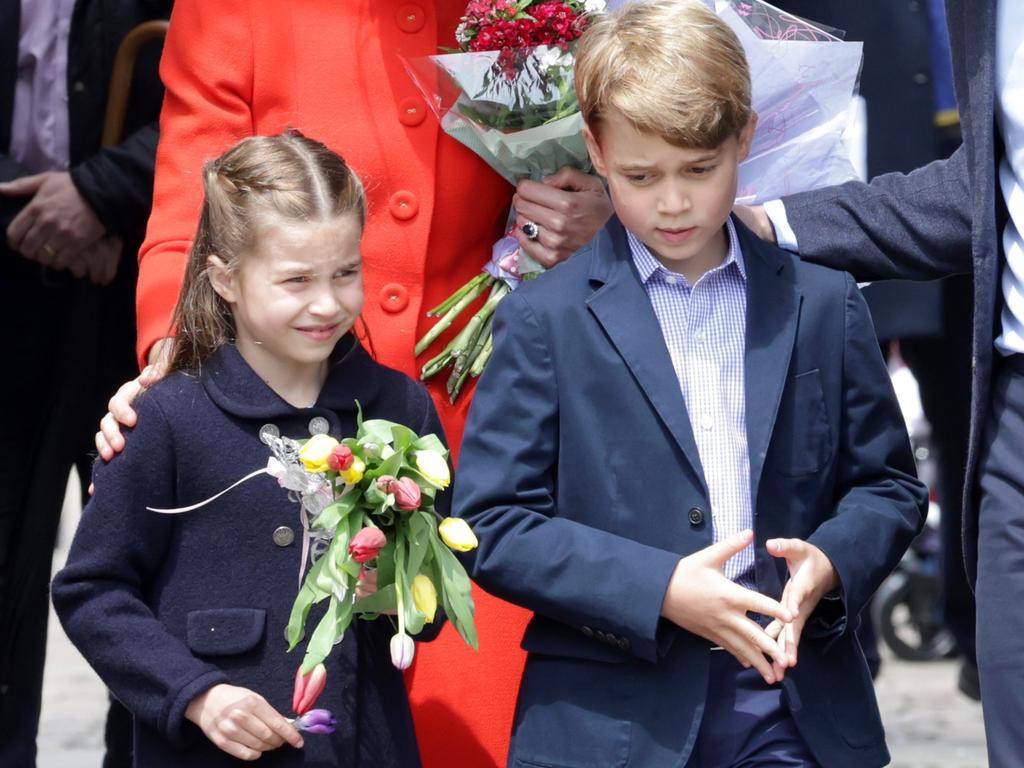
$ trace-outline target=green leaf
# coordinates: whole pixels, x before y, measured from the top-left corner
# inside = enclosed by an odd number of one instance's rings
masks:
[[[397,476],[404,463],[404,452],[396,452],[391,456],[382,462],[376,467],[366,472],[364,476],[368,478],[376,478],[385,475]]]
[[[430,541],[432,550],[441,574],[442,589],[441,594],[446,613],[463,639],[474,649],[478,649],[478,642],[473,617],[474,608],[471,593],[470,581],[463,567],[450,550],[437,538],[431,537]]]
[[[404,453],[418,437],[415,432],[403,425],[399,424],[395,424],[392,428],[392,438],[394,450],[399,453]]]
[[[358,489],[354,489],[347,494],[339,498],[325,508],[314,520],[311,527],[317,529],[332,531],[336,528],[342,519],[352,511],[362,496],[362,492]]]
[[[364,444],[367,442],[374,442],[381,446],[392,443],[393,428],[403,426],[387,420],[379,419],[371,419],[363,422],[358,434],[359,444]]]
[[[439,453],[443,456],[447,458],[448,454],[448,450],[436,434],[428,434],[418,439],[412,443],[410,447],[413,451],[428,450],[433,450]],[[413,456],[409,458],[413,461]]]
[[[416,512],[409,517],[407,523],[403,528],[407,542],[408,554],[408,560],[406,572],[409,576],[410,580],[420,573],[422,564],[429,549],[429,540],[431,533],[431,527],[436,528],[432,520],[421,512]]]
[[[322,556],[310,570],[293,603],[285,635],[289,645],[288,651],[293,650],[303,637],[307,618],[313,604],[320,601],[329,594],[316,587],[316,580],[324,566],[324,559]]]
[[[340,606],[337,600],[332,595],[327,609],[316,628],[308,644],[302,667],[303,674],[307,673],[326,659],[338,638],[337,628],[339,611]]]
[[[373,594],[355,601],[353,611],[357,613],[366,614],[370,613],[375,614],[393,612],[397,610],[396,586],[392,583],[380,588]]]

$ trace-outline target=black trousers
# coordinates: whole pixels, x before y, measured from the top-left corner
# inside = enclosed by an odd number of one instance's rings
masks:
[[[981,499],[978,522],[978,574],[976,588],[978,612],[977,654],[990,768],[1018,768],[1024,754],[1024,627],[1024,355],[1016,355],[1001,364],[994,377],[990,414],[985,430],[979,464]]]

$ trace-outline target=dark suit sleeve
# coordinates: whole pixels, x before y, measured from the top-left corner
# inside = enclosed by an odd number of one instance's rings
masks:
[[[899,278],[928,280],[971,271],[971,194],[965,151],[962,145],[949,159],[936,161],[909,174],[892,173],[877,177],[869,184],[854,182],[783,198],[788,221],[797,238],[801,258],[851,272],[859,281]]]
[[[184,739],[184,711],[194,697],[216,684],[229,681],[226,675],[216,667],[196,658],[182,641],[172,635],[152,611],[145,598],[168,558],[168,544],[175,521],[173,516],[149,512],[144,507],[174,507],[174,453],[169,425],[151,397],[140,399],[138,425],[127,438],[125,450],[108,464],[98,464],[94,476],[96,491],[85,510],[69,554],[67,565],[56,575],[52,587],[53,604],[68,635],[118,699],[139,719],[158,729],[165,738],[179,743]]]
[[[103,148],[70,171],[72,180],[79,192],[110,233],[116,233],[126,242],[141,243],[152,202],[156,149],[158,137],[158,123],[154,121],[139,129],[117,146]]]
[[[845,332],[843,362],[843,412],[838,446],[835,514],[807,539],[829,557],[838,574],[843,601],[822,602],[818,618],[830,612],[857,616],[886,576],[893,570],[912,540],[923,527],[927,505],[927,490],[916,478],[914,462],[902,416],[873,329],[865,302],[852,278],[848,277],[845,310]],[[837,635],[851,629],[851,621],[830,621],[825,634]]]
[[[632,654],[652,662],[658,658],[658,628],[662,601],[679,556],[557,515],[555,488],[559,462],[559,400],[573,395],[570,382],[559,382],[547,339],[551,329],[543,328],[525,298],[517,291],[503,300],[496,313],[494,327],[494,353],[475,394],[467,425],[455,485],[454,510],[472,525],[481,543],[471,559],[471,573],[481,586],[500,597],[573,627],[599,627],[629,640]],[[585,484],[585,476],[565,480]]]

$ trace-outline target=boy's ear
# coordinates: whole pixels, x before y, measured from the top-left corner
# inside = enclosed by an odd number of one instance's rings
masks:
[[[749,120],[740,133],[738,145],[739,155],[739,161],[742,162],[748,157],[752,144],[758,122],[758,117],[757,113],[752,111]]]
[[[607,167],[597,138],[588,125],[584,125],[583,130],[583,136],[595,171],[602,177],[607,178]]]
[[[212,255],[207,258],[207,276],[215,292],[229,304],[236,302],[236,278],[234,273],[219,256]]]

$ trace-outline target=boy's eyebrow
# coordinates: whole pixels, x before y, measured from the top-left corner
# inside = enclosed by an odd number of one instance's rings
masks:
[[[616,163],[616,168],[622,171],[649,170],[656,167],[656,163],[630,162],[625,162],[621,163]],[[719,154],[717,150],[710,150],[698,156],[686,159],[685,164],[690,165],[697,164],[714,160],[718,158]]]

